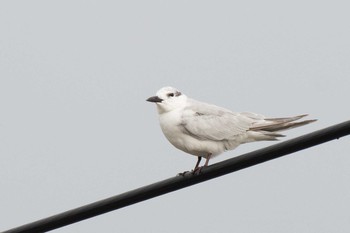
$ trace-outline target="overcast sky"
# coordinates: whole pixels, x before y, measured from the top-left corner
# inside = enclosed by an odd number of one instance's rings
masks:
[[[282,117],[306,113],[318,119],[316,123],[288,131],[288,139],[347,120],[350,116],[350,23],[349,3],[344,1],[85,1],[0,1],[0,231],[21,225],[171,177],[194,166],[196,158],[174,148],[164,137],[159,126],[155,106],[144,100],[164,86],[174,86],[190,97],[238,111],[251,111],[274,117]],[[350,206],[350,136],[185,189],[59,229],[53,232],[154,232],[175,233],[179,232],[304,233],[350,232],[349,210]],[[213,163],[273,144],[273,142],[260,142],[243,145],[212,160]]]

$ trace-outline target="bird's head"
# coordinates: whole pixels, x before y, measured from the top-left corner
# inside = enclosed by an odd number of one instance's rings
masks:
[[[171,111],[176,109],[183,108],[186,104],[187,97],[175,88],[171,87],[164,87],[157,91],[156,95],[149,98],[145,101],[153,102],[156,103],[158,110],[159,113],[162,113]]]

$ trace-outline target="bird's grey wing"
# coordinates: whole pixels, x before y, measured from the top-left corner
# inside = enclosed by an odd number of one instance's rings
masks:
[[[245,116],[239,113],[235,113],[223,108],[217,106],[199,102],[191,100],[188,105],[183,111],[181,124],[184,128],[184,132],[203,140],[214,140],[218,141],[225,140],[232,140],[238,135],[245,133],[252,126],[253,119]]]

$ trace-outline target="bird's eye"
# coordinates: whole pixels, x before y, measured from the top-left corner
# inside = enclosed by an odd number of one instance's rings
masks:
[[[169,97],[174,97],[174,93],[170,93],[166,95]]]

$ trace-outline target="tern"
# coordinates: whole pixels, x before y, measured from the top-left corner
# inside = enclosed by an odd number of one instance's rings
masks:
[[[202,102],[189,98],[174,87],[163,87],[153,96],[147,99],[147,101],[155,103],[158,111],[160,126],[165,136],[170,143],[177,148],[187,153],[198,157],[193,173],[199,171],[203,168],[199,166],[202,158],[206,159],[204,167],[208,166],[210,159],[226,151],[232,150],[241,144],[259,141],[274,141],[283,136],[280,132],[289,129],[305,125],[313,122],[317,120],[298,120],[308,115],[307,114],[290,117],[274,118],[266,117],[260,114],[245,112],[234,112],[218,106]]]

